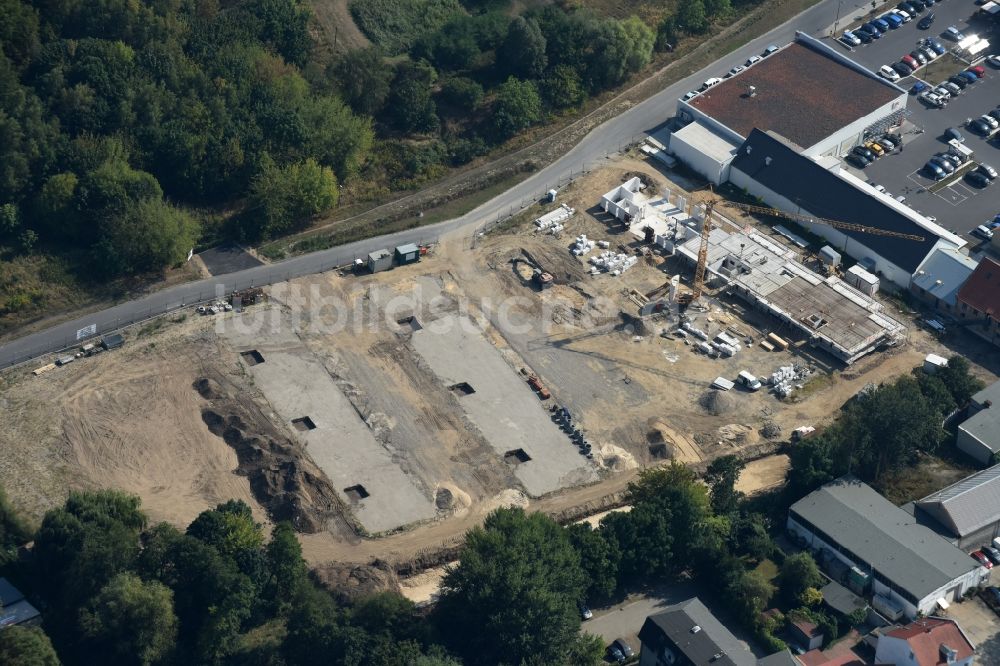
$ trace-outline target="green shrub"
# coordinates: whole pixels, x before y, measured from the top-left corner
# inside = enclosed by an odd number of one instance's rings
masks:
[[[389,55],[397,55],[408,50],[419,36],[435,30],[448,21],[460,15],[462,10],[457,0],[351,0],[349,7],[352,15],[359,28],[365,33],[372,42],[379,46]]]

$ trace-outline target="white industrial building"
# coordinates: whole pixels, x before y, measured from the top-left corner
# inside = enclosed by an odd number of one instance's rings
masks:
[[[670,136],[670,150],[673,155],[694,171],[716,185],[729,181],[729,166],[738,148],[742,141],[733,141],[732,137],[713,128],[710,124],[699,120],[690,123]]]
[[[824,563],[833,557],[848,567],[853,567],[867,579],[867,591],[871,596],[872,607],[893,620],[904,616],[913,619],[920,614],[927,615],[961,600],[964,594],[989,581],[989,571],[950,542],[880,495],[867,485],[849,475],[825,485],[794,504],[789,510],[786,528]]]
[[[967,245],[965,240],[890,197],[876,192],[871,186],[842,169],[838,160],[830,157],[815,159],[805,156],[780,137],[754,129],[738,151],[730,166],[730,183],[763,200],[770,207],[809,217],[817,217],[924,237],[922,241],[883,236],[857,231],[842,231],[829,225],[801,223],[810,231],[826,239],[835,250],[856,259],[864,269],[900,289],[908,289],[913,275],[938,248],[957,249]]]

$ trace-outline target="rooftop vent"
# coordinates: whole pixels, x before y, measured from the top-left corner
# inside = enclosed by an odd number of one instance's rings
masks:
[[[752,85],[750,85],[749,87],[748,85],[747,93],[748,97],[755,97],[756,93],[756,87]]]
[[[720,652],[715,654],[711,657],[710,662],[714,662],[720,660],[725,656],[724,653]]]
[[[693,635],[701,631],[701,627],[698,625],[694,625],[690,631]]]
[[[766,157],[765,158],[764,163],[765,161],[765,166],[770,166],[773,160],[772,159],[770,156]]]

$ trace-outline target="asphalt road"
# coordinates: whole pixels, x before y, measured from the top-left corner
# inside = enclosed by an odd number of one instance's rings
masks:
[[[14,340],[0,347],[0,367],[6,367],[75,345],[77,341],[105,333],[141,320],[253,285],[262,285],[326,271],[380,248],[437,239],[447,234],[473,235],[481,225],[521,206],[523,202],[540,197],[552,184],[566,180],[630,143],[638,136],[651,132],[674,114],[678,98],[710,77],[723,74],[732,65],[760,52],[769,44],[782,45],[791,41],[798,30],[819,38],[828,35],[839,14],[841,26],[850,21],[852,14],[861,15],[870,4],[853,0],[823,0],[817,4],[759,38],[596,128],[562,157],[509,190],[463,216],[437,224],[352,243],[266,265],[169,288]]]

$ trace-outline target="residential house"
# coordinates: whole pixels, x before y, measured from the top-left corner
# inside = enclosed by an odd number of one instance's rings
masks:
[[[959,424],[956,439],[957,447],[983,465],[990,465],[995,461],[994,457],[1000,450],[1000,382],[996,382],[973,395],[966,411],[967,415],[965,420]]]
[[[957,306],[955,316],[964,323],[969,324],[969,329],[994,344],[1000,345],[1000,262],[985,256],[959,291],[957,297]]]
[[[976,648],[954,620],[937,617],[929,617],[916,620],[907,625],[885,631],[879,637],[876,650],[875,663],[880,665],[907,666],[972,666]]]

